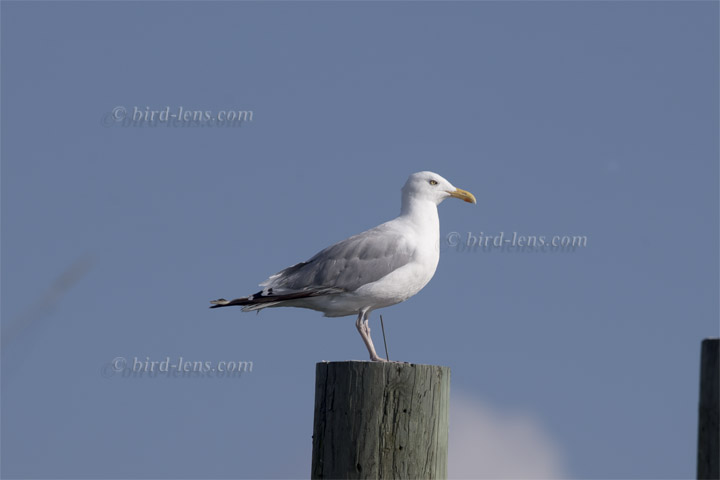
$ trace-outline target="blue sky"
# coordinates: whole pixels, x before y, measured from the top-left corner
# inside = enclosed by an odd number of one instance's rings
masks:
[[[268,276],[334,242],[398,215],[401,186],[413,171],[432,170],[477,196],[478,206],[448,200],[440,206],[442,255],[435,277],[417,297],[382,311],[392,358],[452,367],[450,474],[457,477],[684,478],[694,477],[699,349],[702,338],[718,335],[718,2],[101,2],[6,2],[2,2],[2,143],[2,477],[9,478],[299,478],[309,475],[315,362],[367,358],[352,317],[328,319],[312,311],[277,309],[256,314],[207,309],[209,299],[246,295]],[[119,356],[128,360],[253,361],[253,371],[234,378],[108,377],[107,365]],[[187,125],[125,126],[109,117],[116,108],[254,112],[252,120],[233,127]],[[588,244],[575,250],[461,250],[446,241],[452,231],[464,235],[582,235]],[[377,311],[370,321],[380,345]]]

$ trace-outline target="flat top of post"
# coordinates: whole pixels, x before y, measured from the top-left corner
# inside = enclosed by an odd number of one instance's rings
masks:
[[[316,363],[317,365],[344,364],[355,364],[378,365],[396,366],[407,367],[432,367],[445,368],[449,369],[450,367],[441,365],[421,364],[417,363],[401,362],[389,361],[391,362],[377,362],[366,360],[355,360],[333,361],[328,361],[324,360]]]

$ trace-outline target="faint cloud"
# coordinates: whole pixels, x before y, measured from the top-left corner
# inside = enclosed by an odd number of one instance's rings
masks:
[[[463,394],[451,393],[448,478],[494,478],[551,479],[567,477],[562,454],[558,444],[544,428],[538,420],[526,412],[510,412],[497,409]]]

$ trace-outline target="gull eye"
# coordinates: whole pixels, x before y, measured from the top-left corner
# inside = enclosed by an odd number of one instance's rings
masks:
[[[435,180],[429,180],[429,184],[434,186],[438,184],[439,183]]]

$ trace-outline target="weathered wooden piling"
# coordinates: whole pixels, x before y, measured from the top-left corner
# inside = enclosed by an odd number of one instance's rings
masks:
[[[346,362],[317,363],[311,477],[315,479],[444,479],[447,475],[448,416],[450,372],[448,367],[399,363],[347,361]]]
[[[720,413],[720,338],[703,339],[701,351],[700,391],[699,402],[698,444],[697,475],[698,480],[711,479],[715,480],[720,479],[720,425],[719,421]]]

